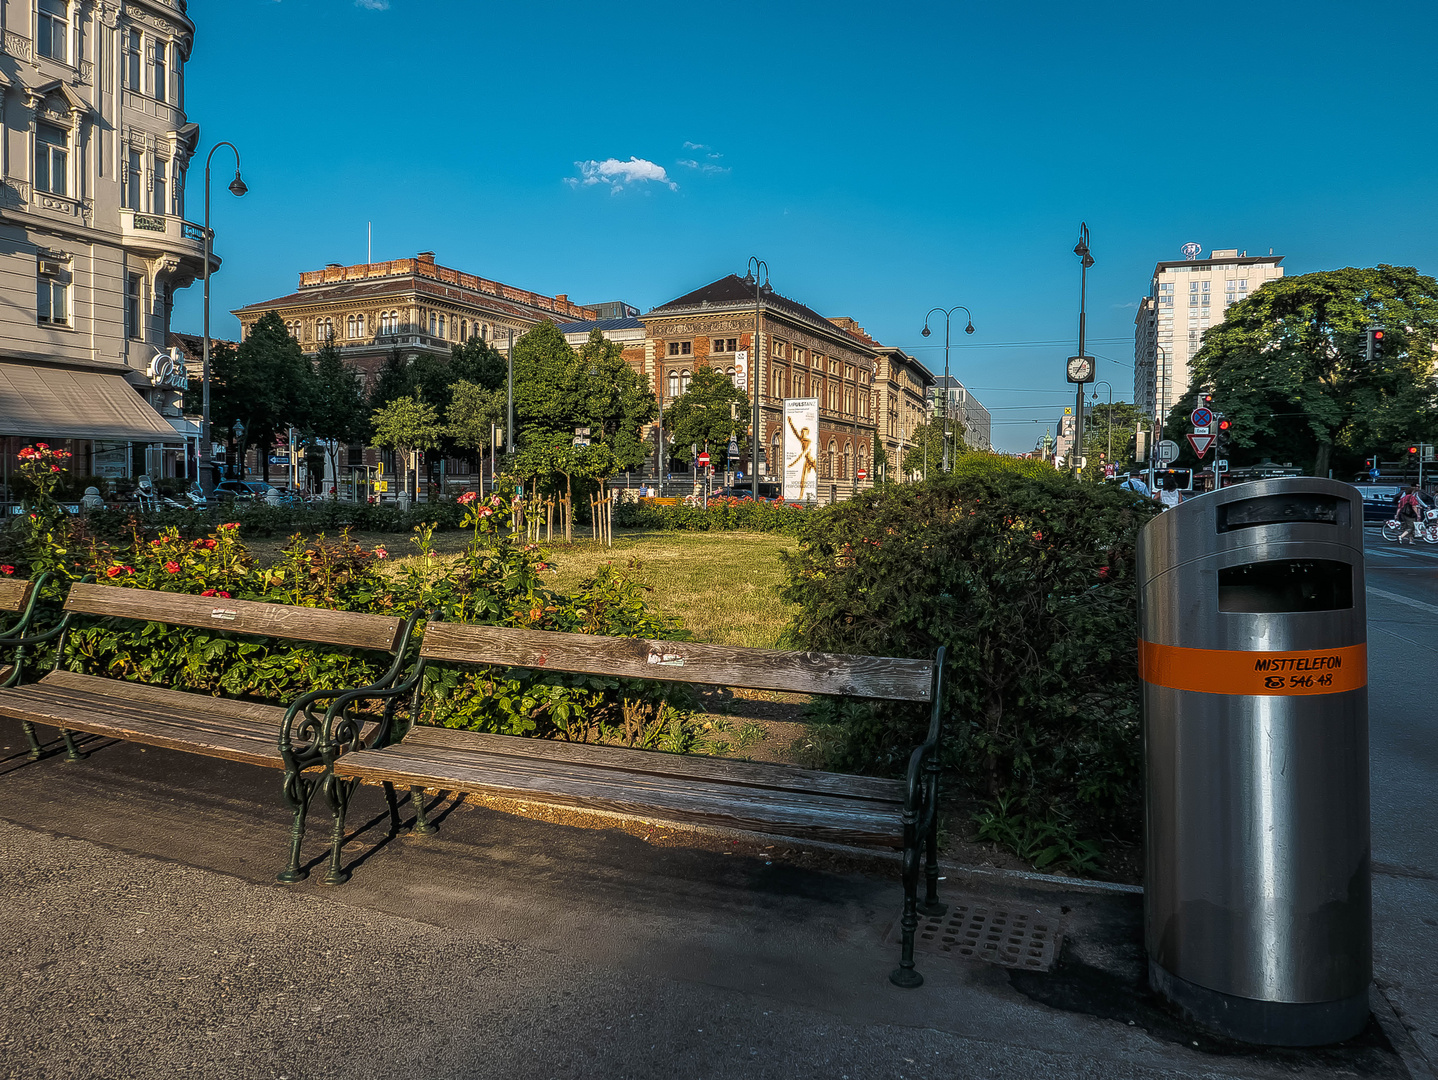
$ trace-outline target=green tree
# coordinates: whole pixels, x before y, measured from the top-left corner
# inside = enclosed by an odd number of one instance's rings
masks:
[[[942,417],[932,417],[913,429],[900,466],[907,478],[916,475],[925,478],[939,475],[943,462],[944,422]],[[961,430],[951,417],[949,435],[952,448],[957,452],[964,448]]]
[[[339,351],[332,341],[326,343],[319,352],[315,362],[314,396],[310,419],[311,430],[317,438],[326,441],[332,476],[339,478],[339,444],[361,441],[368,432],[369,411],[364,397],[361,380],[356,372],[343,364]]]
[[[873,444],[873,454],[871,480],[875,483],[890,482],[893,478],[887,476],[888,457],[883,438],[876,437]]]
[[[492,437],[497,428],[501,440],[505,435],[505,394],[501,388],[490,389],[476,383],[460,380],[451,387],[450,401],[445,414],[447,435],[456,446],[468,452],[481,463],[486,452],[493,453]]]
[[[245,444],[257,445],[264,479],[268,482],[269,452],[277,433],[290,426],[302,429],[310,427],[315,398],[314,370],[276,312],[268,312],[258,320],[233,354],[212,348],[212,422],[231,433],[236,419],[245,426],[239,453],[243,454]]]
[[[1148,425],[1133,403],[1116,401],[1111,404],[1106,401],[1088,404],[1085,411],[1084,454],[1090,464],[1085,474],[1101,475],[1101,464],[1126,465],[1130,463],[1129,444],[1138,424]]]
[[[688,462],[693,456],[693,447],[719,454],[727,445],[731,434],[736,434],[742,445],[748,425],[749,400],[745,391],[737,387],[731,377],[704,364],[696,368],[687,389],[666,411],[665,421],[666,433],[671,442],[670,458]]]
[[[601,480],[619,470],[637,467],[646,459],[650,447],[640,436],[640,428],[657,415],[657,404],[644,379],[623,360],[621,347],[595,330],[579,352],[571,348],[552,323],[542,322],[516,342],[514,352],[516,424],[520,450],[517,464],[530,475],[563,474],[567,491],[577,475]],[[573,444],[576,428],[590,428],[591,446],[587,454],[571,455],[562,447]],[[569,463],[562,469],[555,462]]]
[[[405,463],[406,471],[412,466],[418,475],[418,454],[438,446],[443,430],[437,411],[416,394],[412,397],[397,399],[374,411],[372,418],[375,444],[393,448]],[[408,492],[408,472],[404,482]]]
[[[1342,474],[1357,467],[1371,450],[1397,450],[1409,441],[1431,440],[1438,431],[1438,387],[1433,380],[1433,349],[1438,337],[1438,281],[1411,268],[1381,265],[1373,269],[1348,268],[1274,280],[1228,309],[1223,322],[1208,332],[1192,364],[1191,386],[1167,416],[1165,436],[1182,442],[1198,393],[1213,392],[1215,406],[1233,422],[1230,459],[1255,461],[1263,458],[1310,462],[1313,475]],[[1365,331],[1370,324],[1385,328],[1382,359],[1370,367],[1365,357]]]
[[[491,390],[503,387],[506,383],[507,363],[504,354],[488,342],[472,336],[468,341],[454,345],[449,363],[453,382],[465,381]]]
[[[402,357],[398,350],[391,350],[380,370],[370,394],[369,403],[371,410],[376,410],[398,399],[413,396],[415,384],[410,371],[410,356]]]

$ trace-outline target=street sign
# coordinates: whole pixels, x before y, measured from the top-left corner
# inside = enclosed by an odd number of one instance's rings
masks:
[[[1380,471],[1376,468],[1370,470],[1369,475],[1372,480],[1377,481],[1380,477]]]
[[[373,490],[378,493],[384,493],[388,492],[388,481],[374,481]]]
[[[710,454],[706,451],[699,454],[697,459],[698,463],[701,467],[708,467],[710,464]]]
[[[739,448],[735,438],[731,437],[728,445],[727,452],[730,457],[736,457],[739,453]]]
[[[1159,442],[1157,450],[1160,462],[1166,464],[1176,460],[1179,455],[1179,447],[1177,443],[1171,440],[1166,439]]]
[[[1201,406],[1194,409],[1191,415],[1191,421],[1194,427],[1206,427],[1212,423],[1213,415],[1211,410]]]
[[[1217,473],[1225,473],[1229,471],[1229,461],[1226,459],[1218,459],[1215,463],[1215,467],[1214,471]]]
[[[1197,457],[1201,459],[1205,456],[1209,448],[1215,440],[1215,436],[1208,434],[1199,434],[1195,433],[1187,436],[1188,441]]]
[[[861,466],[857,471],[857,478],[862,481],[867,478],[867,470]]]
[[[1203,426],[1195,427],[1192,434],[1201,435],[1206,435],[1211,433],[1212,425],[1205,425]]]

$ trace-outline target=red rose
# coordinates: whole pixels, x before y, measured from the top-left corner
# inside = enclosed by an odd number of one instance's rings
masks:
[[[181,565],[172,560],[164,563],[164,568],[167,573],[173,574],[178,573],[181,569]]]
[[[8,576],[13,574],[15,570],[15,566],[6,564],[7,565],[0,565],[0,572]]]
[[[118,566],[110,566],[105,572],[107,577],[114,578],[120,575],[123,571],[122,567]]]

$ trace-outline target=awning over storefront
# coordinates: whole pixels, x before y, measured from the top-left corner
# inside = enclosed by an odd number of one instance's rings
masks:
[[[0,361],[0,435],[42,438],[67,438],[154,443],[182,443],[185,437],[155,411],[119,374],[10,361]]]

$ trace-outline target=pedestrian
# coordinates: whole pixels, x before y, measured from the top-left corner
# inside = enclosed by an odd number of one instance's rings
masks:
[[[1171,475],[1164,478],[1162,489],[1158,495],[1158,500],[1165,510],[1179,505],[1182,501],[1182,493],[1178,490],[1176,481]]]
[[[1403,490],[1398,499],[1396,516],[1401,526],[1397,543],[1401,545],[1405,542],[1413,544],[1416,526],[1423,513],[1423,508],[1415,487],[1409,486]]]

